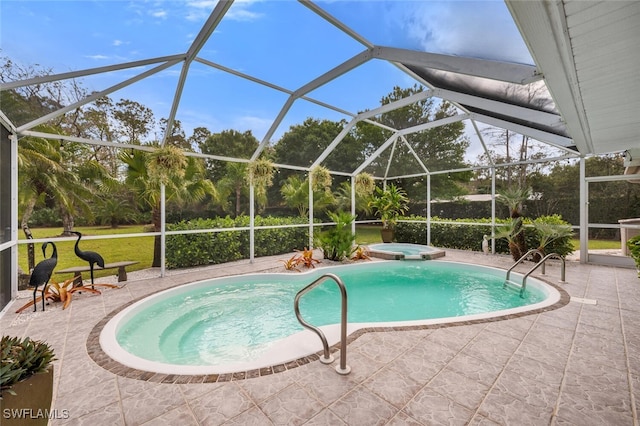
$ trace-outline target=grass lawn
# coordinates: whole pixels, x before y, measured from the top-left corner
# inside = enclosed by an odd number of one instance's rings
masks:
[[[361,225],[356,225],[356,243],[362,245],[373,244],[378,243],[382,243],[380,231],[381,227],[380,225],[370,225],[365,224]]]
[[[588,248],[591,250],[614,249],[621,249],[621,242],[618,240],[588,240]],[[575,250],[579,250],[580,246],[580,239],[572,239],[573,246]]]
[[[135,271],[151,267],[153,256],[153,236],[141,236],[140,237],[105,240],[81,240],[80,245],[81,250],[95,251],[102,255],[106,263],[129,260],[138,261],[138,264],[127,267],[127,271]],[[145,225],[134,225],[132,226],[122,226],[116,229],[104,227],[76,227],[75,229],[83,233],[83,237],[88,236],[116,234],[143,234],[145,230]],[[58,256],[58,262],[56,270],[86,264],[74,254],[74,241],[57,242]],[[363,245],[381,243],[380,225],[356,225],[356,243]],[[56,238],[62,233],[62,228],[32,228],[33,238]],[[589,249],[620,249],[620,242],[616,240],[589,240]],[[27,271],[27,248],[26,244],[20,244],[18,249],[19,255],[19,265],[23,271]],[[96,271],[96,277],[115,275],[116,270]],[[36,263],[42,260],[41,244],[37,244],[35,248],[36,252]],[[579,247],[579,239],[572,239],[574,247],[577,251]],[[59,276],[53,275],[58,279],[71,278],[72,274]],[[48,249],[47,256],[50,256],[52,250]]]
[[[143,233],[145,225],[135,225],[133,226],[122,226],[116,229],[101,226],[91,227],[75,227],[74,229],[82,233],[83,237],[79,245],[81,250],[98,252],[104,259],[106,263],[131,260],[140,262],[127,267],[127,272],[149,268],[153,259],[153,236],[147,236],[102,240],[85,240],[84,236],[90,236],[116,234]],[[88,264],[76,256],[74,252],[75,240],[56,243],[58,254],[57,270]],[[53,238],[61,235],[63,228],[32,228],[33,237],[38,239],[43,238]],[[28,271],[27,266],[27,245],[21,243],[18,248],[19,255],[18,259],[20,268],[24,271]],[[117,269],[98,271],[93,275],[99,277],[117,274]],[[36,244],[35,251],[36,264],[43,259],[41,248],[41,244]],[[54,274],[54,278],[58,281],[67,278],[71,278],[73,274],[58,275]],[[47,257],[51,256],[51,247],[47,248]],[[84,273],[83,278],[88,278],[90,274]],[[20,237],[25,238],[22,232]]]

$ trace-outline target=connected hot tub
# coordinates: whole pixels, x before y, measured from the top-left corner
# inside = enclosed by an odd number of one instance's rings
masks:
[[[375,257],[390,260],[429,260],[439,258],[445,256],[445,252],[444,250],[425,245],[406,243],[381,243],[368,246],[369,255]]]

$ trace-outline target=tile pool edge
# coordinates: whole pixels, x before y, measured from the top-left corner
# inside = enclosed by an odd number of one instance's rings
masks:
[[[309,363],[319,359],[322,354],[322,350],[284,362],[277,362],[261,367],[243,369],[239,371],[227,371],[223,367],[217,372],[202,374],[152,372],[138,369],[123,364],[113,359],[105,352],[100,344],[100,336],[103,329],[114,316],[131,305],[150,296],[149,294],[125,304],[111,312],[96,324],[90,333],[86,343],[87,353],[98,365],[114,374],[124,377],[146,381],[165,383],[202,383],[223,382],[258,377],[286,371]],[[520,312],[512,312],[496,316],[495,313],[466,316],[459,321],[455,318],[431,320],[420,320],[401,323],[353,323],[349,325],[350,333],[347,339],[349,344],[365,333],[376,332],[420,330],[435,329],[474,324],[493,322],[536,314],[557,309],[568,304],[570,300],[568,293],[559,286],[544,279],[536,277],[536,279],[556,290],[559,296],[555,302],[549,305]],[[332,353],[339,350],[339,343],[334,343],[331,347]],[[308,335],[313,339],[317,339],[316,335]],[[335,326],[325,326],[330,328]]]

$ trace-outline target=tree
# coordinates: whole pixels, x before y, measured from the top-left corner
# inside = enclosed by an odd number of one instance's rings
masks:
[[[221,200],[227,200],[222,207],[226,210],[231,210],[230,206],[234,207],[233,211],[236,218],[243,213],[243,197],[244,195],[246,205],[246,194],[248,187],[248,168],[247,163],[229,162],[225,164],[225,169],[224,177],[218,181],[218,189]],[[230,203],[229,198],[234,196],[234,201]]]
[[[531,188],[510,187],[500,191],[499,196],[496,200],[502,204],[508,207],[511,221],[509,245],[510,251],[515,262],[518,261],[527,251],[524,229],[522,225],[522,212],[523,204],[531,195]]]
[[[200,159],[185,156],[178,148],[168,145],[150,153],[137,150],[126,150],[121,152],[121,159],[126,165],[126,176],[125,183],[136,191],[138,201],[151,210],[153,227],[155,232],[161,231],[160,205],[160,190],[161,184],[165,185],[166,203],[186,204],[201,201],[208,195],[215,198],[217,193],[212,182],[204,177],[204,165]],[[156,235],[154,247],[154,257],[152,265],[156,267],[161,265],[160,250],[160,238]]]
[[[489,164],[489,157],[491,158],[494,164],[508,164],[514,162],[519,164],[496,168],[496,179],[499,185],[505,188],[514,186],[521,187],[528,187],[532,184],[529,178],[535,173],[539,173],[546,165],[542,163],[532,163],[528,160],[537,160],[549,157],[552,150],[545,144],[536,144],[530,137],[505,129],[490,127],[483,131],[484,136],[488,139],[489,152],[478,157],[478,164]],[[523,98],[529,103],[536,103],[541,107],[545,107],[548,101],[546,96],[539,96],[540,92],[544,90],[544,85],[537,85],[531,84],[514,89],[506,89],[505,97]]]
[[[142,143],[144,138],[148,135],[153,127],[155,122],[152,110],[145,106],[137,102],[125,99],[121,99],[116,104],[112,113],[116,123],[119,140],[126,143],[138,145]]]
[[[205,143],[206,139],[212,134],[207,128],[203,127],[195,127],[192,134],[187,140],[192,150],[196,148],[200,149],[200,145]]]
[[[309,201],[309,178],[302,179],[297,175],[291,175],[281,187],[281,192],[285,201],[285,203],[288,207],[297,209],[299,213],[303,217],[308,215]],[[313,199],[313,205],[314,211],[321,211],[325,210],[334,203],[333,195],[330,190],[331,182],[319,182],[315,179],[312,185]]]
[[[188,151],[191,150],[191,145],[187,139],[184,131],[181,124],[180,120],[175,119],[173,123],[170,134],[166,136],[166,144],[172,145]],[[161,131],[163,134],[167,131],[167,127],[168,121],[166,118],[161,118],[159,123]]]
[[[210,134],[206,139],[202,140],[205,133],[201,128],[196,136],[197,139],[200,139],[199,146],[200,151],[204,154],[229,157],[249,159],[255,151],[259,145],[258,141],[253,135],[251,131],[241,132],[234,130],[225,130],[219,133]],[[227,161],[207,160],[206,163],[207,177],[212,181],[216,182],[223,178],[225,174]]]
[[[431,171],[461,168],[468,166],[463,159],[470,142],[464,135],[464,123],[460,121],[447,125],[405,135],[407,141],[423,164]],[[452,116],[456,114],[456,107],[445,101],[438,103],[431,97],[407,106],[382,114],[377,120],[382,124],[400,130]],[[432,175],[431,180],[431,193],[433,198],[447,198],[464,193],[464,188],[457,183],[468,182],[473,173],[458,173],[451,175]],[[357,137],[367,137],[366,150],[368,154],[379,148],[390,136],[389,131],[368,123],[358,123],[355,133]],[[411,173],[407,168],[410,164],[415,165],[415,174],[423,172],[414,156],[402,143],[398,143],[391,165],[397,174]],[[416,201],[425,199],[424,178],[409,178],[402,182],[410,199]],[[416,85],[410,88],[403,89],[396,86],[393,91],[381,99],[382,106],[421,92],[423,87]],[[371,164],[370,169],[382,171],[387,167],[388,157],[382,157]]]
[[[308,167],[315,162],[318,157],[343,130],[347,124],[344,120],[337,122],[329,120],[320,120],[308,117],[302,124],[291,126],[288,130],[274,146],[274,161],[280,163]],[[324,161],[323,166],[331,170],[351,172],[359,166],[364,159],[363,142],[356,139],[350,132],[337,146],[332,154]],[[281,175],[282,181],[289,177],[293,172],[285,172]]]
[[[375,188],[375,183],[371,175],[367,173],[359,173],[355,179],[355,211],[367,214],[371,212],[370,202]],[[348,181],[344,181],[339,186],[334,197],[336,201],[337,210],[350,211],[351,207],[351,183]]]

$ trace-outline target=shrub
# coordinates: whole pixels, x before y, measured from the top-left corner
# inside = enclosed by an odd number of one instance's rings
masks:
[[[317,239],[316,245],[323,250],[325,259],[340,261],[350,256],[352,252],[355,241],[355,236],[352,232],[351,226],[356,217],[346,212],[333,213],[329,212],[328,214],[331,220],[337,224],[334,227],[322,232]]]
[[[538,248],[545,254],[556,253],[563,257],[574,251],[572,242],[573,232],[570,225],[562,219],[560,215],[553,215],[549,216],[542,216],[534,220],[533,223],[537,244],[534,248]]]
[[[249,230],[195,234],[171,235],[167,237],[166,250],[167,268],[179,268],[222,263],[250,257]],[[308,227],[297,227],[296,228],[260,229],[255,231],[255,246],[256,256],[265,256],[291,252],[296,248],[308,245]],[[249,219],[246,215],[234,219],[229,217],[212,219],[198,219],[181,222],[167,226],[168,231],[249,227]],[[303,218],[265,218],[255,216],[255,226],[275,226],[306,223]]]
[[[445,220],[433,217],[431,223],[431,245],[437,247],[458,249],[480,251],[484,235],[491,235],[491,227],[484,225],[465,225],[469,222],[490,223],[490,219],[465,219],[447,220],[445,221],[454,223],[443,223]],[[398,242],[404,242],[418,244],[426,244],[427,240],[427,227],[426,218],[418,216],[411,216],[405,219],[410,220],[399,222],[396,228],[396,238]],[[507,242],[500,240],[496,240],[496,253],[509,253]],[[496,219],[496,223],[499,224],[505,221]]]
[[[491,235],[491,226],[481,225],[483,223],[491,224],[491,219],[463,219],[449,220],[445,220],[435,217],[431,221],[431,245],[436,247],[480,251],[484,235]],[[411,216],[397,224],[396,231],[396,238],[398,242],[403,242],[419,244],[426,244],[427,225],[425,217]],[[527,218],[523,220],[526,245],[528,249],[540,247],[541,235],[536,231],[534,223],[545,223],[555,226],[571,226],[558,215],[538,217],[534,222]],[[566,235],[550,242],[546,247],[546,253],[554,252],[564,256],[572,252],[573,248],[570,235]],[[495,238],[496,253],[505,254],[510,253],[507,238]],[[511,219],[496,219],[496,226],[505,225]],[[466,225],[470,222],[480,223],[475,225]]]
[[[48,208],[44,207],[46,208],[41,208],[34,211],[29,220],[29,225],[35,227],[57,227],[62,226],[62,221],[59,214],[55,209]]]
[[[0,352],[1,356],[0,371],[0,392],[8,391],[13,394],[11,387],[15,384],[35,374],[47,371],[51,363],[55,358],[54,352],[45,342],[32,340],[28,337],[21,339],[15,337],[3,336],[0,342]]]
[[[639,278],[640,276],[640,235],[630,238],[626,243],[628,248],[631,256],[632,257],[639,272]]]

